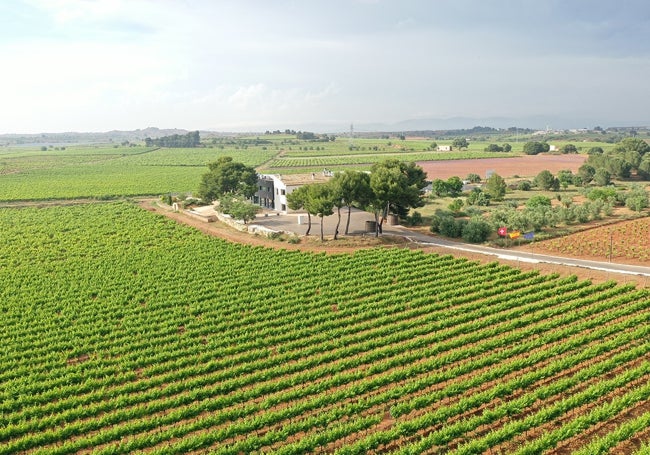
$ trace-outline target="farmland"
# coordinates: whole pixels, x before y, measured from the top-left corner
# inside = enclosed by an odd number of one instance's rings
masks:
[[[589,229],[584,231],[542,242],[536,247],[541,251],[566,256],[591,258],[601,261],[612,260],[616,262],[641,263],[647,263],[650,259],[650,219],[644,218]]]
[[[107,199],[128,196],[157,195],[169,193],[190,193],[195,191],[200,177],[206,170],[206,165],[223,156],[230,156],[234,160],[257,168],[260,173],[287,174],[321,172],[325,168],[334,171],[346,169],[369,170],[373,164],[388,158],[406,161],[441,162],[430,166],[443,171],[431,173],[437,177],[460,162],[463,172],[453,174],[463,177],[469,172],[461,160],[472,160],[471,166],[481,167],[482,157],[500,160],[501,166],[514,156],[521,160],[523,143],[514,143],[512,153],[483,151],[489,143],[480,141],[472,142],[467,149],[439,152],[432,148],[432,141],[425,139],[409,139],[403,140],[355,138],[352,142],[343,137],[331,142],[296,141],[295,136],[263,136],[207,141],[202,148],[162,148],[103,144],[60,147],[0,147],[0,201],[33,200],[47,200],[85,198]],[[596,143],[584,143],[579,146],[583,149],[594,144],[607,148],[612,144]],[[548,157],[568,160],[577,158],[564,156]],[[439,145],[449,145],[452,141],[440,141]]]
[[[190,192],[195,190],[201,175],[207,170],[206,165],[222,156],[230,156],[249,165],[258,165],[272,157],[276,152],[257,150],[201,148],[195,149],[149,149],[142,147],[71,146],[64,150],[12,149],[0,149],[0,201],[88,198],[108,198],[145,195],[158,195],[171,192]]]
[[[485,265],[455,258],[401,249],[374,249],[331,255],[243,246],[212,238],[127,203],[112,202],[70,207],[0,209],[6,239],[0,247],[1,307],[3,322],[0,379],[0,453],[133,453],[247,453],[258,452],[291,453],[537,453],[556,450],[563,453],[643,452],[641,442],[650,440],[650,324],[650,290],[609,282],[594,284],[574,278],[527,272],[494,263]]]

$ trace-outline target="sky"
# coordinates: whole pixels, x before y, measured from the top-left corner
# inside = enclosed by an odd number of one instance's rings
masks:
[[[643,0],[110,0],[2,0],[0,4],[0,133],[87,132],[142,129],[149,127],[226,131],[305,130],[323,132],[370,129],[415,125],[436,130],[453,123],[501,127],[566,128],[650,125],[650,2]]]

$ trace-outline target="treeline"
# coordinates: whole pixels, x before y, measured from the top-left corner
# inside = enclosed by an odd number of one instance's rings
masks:
[[[175,134],[154,139],[149,137],[145,138],[145,145],[148,147],[156,146],[160,147],[177,148],[192,148],[200,146],[200,135],[198,130],[193,132],[190,132],[184,135]]]
[[[267,135],[295,135],[298,140],[302,140],[316,142],[334,142],[336,138],[334,135],[322,134],[317,134],[313,132],[304,131],[296,131],[292,129],[286,129],[282,131],[278,129],[273,131],[266,130],[264,134]]]
[[[650,145],[642,139],[632,137],[628,137],[619,142],[614,148],[606,152],[599,146],[590,148],[587,152],[589,156],[583,167],[586,173],[593,175],[599,174],[608,185],[610,179],[628,179],[635,176],[642,180],[650,180]],[[523,150],[525,154],[532,155],[549,152],[550,146],[545,142],[527,142],[524,146]],[[572,144],[565,144],[559,151],[564,154],[578,153],[577,147]]]

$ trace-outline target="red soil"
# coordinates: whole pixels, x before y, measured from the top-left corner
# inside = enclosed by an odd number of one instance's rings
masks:
[[[485,179],[487,171],[494,171],[502,177],[507,178],[517,175],[523,177],[533,177],[543,170],[548,170],[554,174],[561,170],[568,169],[575,173],[585,161],[588,156],[579,154],[557,155],[542,154],[507,158],[471,159],[459,160],[417,162],[425,171],[429,179],[439,178],[444,179],[454,176],[464,178],[470,173],[475,173]]]

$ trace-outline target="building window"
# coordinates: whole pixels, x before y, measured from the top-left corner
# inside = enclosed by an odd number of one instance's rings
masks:
[[[281,189],[281,195],[285,195],[286,193],[285,189]]]
[[[286,211],[286,206],[285,204],[281,204],[281,211]]]

